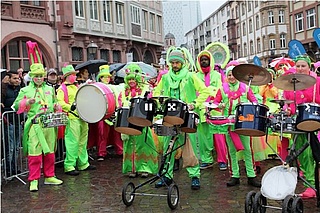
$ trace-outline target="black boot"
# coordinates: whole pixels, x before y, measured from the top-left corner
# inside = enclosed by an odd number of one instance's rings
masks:
[[[174,164],[173,172],[174,171],[178,171],[180,167],[180,159],[175,159]]]
[[[229,187],[239,185],[240,183],[240,179],[238,178],[231,177],[229,181],[227,183],[228,188]]]
[[[261,187],[261,183],[258,181],[256,177],[248,177],[248,184],[255,187]]]

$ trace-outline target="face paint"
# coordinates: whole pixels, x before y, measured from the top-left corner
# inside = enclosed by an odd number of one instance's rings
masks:
[[[34,77],[32,78],[34,83],[39,86],[44,82],[44,76],[42,75],[34,75],[36,76],[32,76]]]
[[[67,78],[69,79],[66,79],[70,82],[69,83],[73,84],[76,80],[76,75],[75,74],[71,74],[73,75],[69,75]]]

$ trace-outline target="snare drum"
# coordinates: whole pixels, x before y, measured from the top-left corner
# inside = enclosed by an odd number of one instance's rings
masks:
[[[296,122],[297,124],[297,129],[308,132],[312,132],[316,131],[320,129],[320,105],[315,103],[305,103],[307,104],[302,104],[298,105],[297,109],[298,111]]]
[[[197,130],[197,126],[199,122],[199,115],[196,113],[192,111],[190,111],[186,114],[184,123],[181,126],[181,130],[182,132],[191,133],[195,133]]]
[[[175,136],[179,134],[178,131],[177,127],[175,126],[170,127],[163,125],[163,121],[162,119],[157,121],[154,124],[154,129],[155,133],[159,136]]]
[[[142,134],[142,127],[136,126],[128,122],[129,108],[130,107],[122,107],[117,111],[117,115],[115,125],[115,130],[123,134],[132,135],[138,135]]]
[[[299,134],[304,132],[298,131],[296,129],[296,118],[294,117],[289,116],[285,115],[281,116],[281,114],[274,114],[270,116],[270,127],[273,132],[281,132],[281,123],[282,125],[282,131],[283,133],[292,134]]]
[[[185,122],[185,118],[187,111],[187,104],[182,101],[174,99],[169,99],[165,102],[164,107],[164,116],[163,120],[168,123],[172,125],[180,125],[184,123]]]
[[[153,118],[155,114],[156,110],[156,102],[153,100],[139,97],[135,97],[130,100],[131,103],[129,113],[128,121],[132,124],[142,127],[147,127],[152,125]]]
[[[68,117],[66,113],[61,112],[59,113],[50,113],[44,114],[40,116],[40,121],[42,125],[43,128],[57,127],[60,126],[66,126],[68,122]]]
[[[265,133],[267,125],[267,114],[269,110],[269,109],[266,105],[253,103],[241,103],[236,106],[235,127],[235,131],[237,134],[256,137],[265,135]]]
[[[115,110],[116,105],[115,96],[112,90],[105,84],[98,82],[91,84],[85,84],[79,88],[76,94],[76,98],[75,98],[77,110],[80,118],[89,123],[95,123],[101,120],[106,119],[112,116]]]

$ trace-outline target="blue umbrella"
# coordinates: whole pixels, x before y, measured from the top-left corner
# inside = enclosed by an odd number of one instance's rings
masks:
[[[110,73],[112,73],[114,71],[118,72],[116,71],[118,71],[126,65],[126,63],[114,63],[116,64],[111,64],[109,67]]]

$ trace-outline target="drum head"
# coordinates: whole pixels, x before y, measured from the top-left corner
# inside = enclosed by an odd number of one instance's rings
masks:
[[[140,130],[129,127],[116,127],[115,130],[120,133],[130,135],[135,135],[133,136],[140,135],[142,134],[142,130],[141,132]]]
[[[76,95],[76,100],[78,115],[79,113],[80,118],[89,123],[95,123],[103,119],[106,113],[107,109],[107,101],[104,94],[102,90],[93,84],[88,84],[83,86],[81,86]]]
[[[280,165],[282,166],[277,166],[270,169],[263,176],[261,184],[262,184],[261,191],[262,195],[270,199],[275,200],[280,200],[284,199],[287,195],[294,195],[294,193],[297,183],[297,170],[295,167],[291,167],[287,168],[287,167]]]
[[[265,132],[258,130],[246,128],[242,128],[240,129],[236,129],[233,131],[240,135],[248,136],[257,137],[264,136],[265,134]]]

